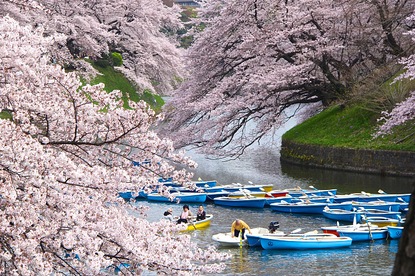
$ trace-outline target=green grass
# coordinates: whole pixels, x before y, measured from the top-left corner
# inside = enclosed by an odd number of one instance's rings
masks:
[[[6,111],[1,111],[0,114],[0,119],[7,119],[11,120],[12,118],[12,116],[10,112]]]
[[[97,75],[89,84],[94,85],[100,83],[105,83],[105,91],[109,92],[115,90],[120,90],[123,94],[124,103],[124,107],[128,108],[128,99],[135,102],[143,100],[151,106],[151,108],[157,112],[161,111],[161,109],[164,104],[164,100],[158,95],[151,93],[151,91],[145,88],[142,94],[137,92],[138,88],[132,83],[121,73],[117,71],[111,66],[98,66],[97,64],[91,63],[92,65],[102,75]]]
[[[414,122],[410,122],[400,127],[395,129],[393,134],[374,139],[372,134],[376,132],[378,114],[374,112],[355,106],[343,108],[339,106],[335,106],[329,108],[291,129],[283,135],[283,139],[285,140],[303,144],[310,144],[326,146],[352,148],[402,150],[415,151],[415,135],[410,136],[415,131],[412,126]]]

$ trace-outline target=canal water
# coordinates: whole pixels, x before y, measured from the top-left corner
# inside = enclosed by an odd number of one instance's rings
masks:
[[[220,275],[390,275],[393,267],[395,255],[398,249],[398,240],[383,240],[372,242],[364,242],[354,243],[348,248],[329,250],[284,251],[268,250],[247,247],[239,248],[223,248],[211,239],[212,235],[230,231],[230,225],[234,219],[239,218],[245,221],[252,227],[267,227],[271,221],[279,221],[281,230],[288,233],[300,227],[303,232],[319,230],[321,226],[335,225],[334,221],[328,219],[321,215],[303,215],[273,212],[269,208],[259,209],[246,209],[217,206],[212,203],[204,203],[206,212],[214,215],[210,228],[189,232],[195,242],[203,248],[213,244],[221,251],[230,253],[232,257],[227,263],[227,269]],[[298,187],[307,188],[312,185],[317,188],[326,189],[337,188],[338,194],[364,191],[370,193],[375,193],[380,189],[388,193],[410,193],[414,182],[412,178],[389,177],[365,174],[301,167],[287,164],[281,165],[278,154],[274,149],[267,147],[256,147],[239,159],[226,162],[208,159],[201,155],[191,152],[192,158],[200,164],[195,173],[195,179],[216,180],[219,184],[239,183],[246,184],[250,181],[256,184],[273,184],[275,189]],[[168,207],[172,207],[174,215],[179,215],[183,204],[165,203],[153,203],[141,200],[138,204],[142,204],[150,206],[149,220],[157,220]],[[195,214],[199,205],[190,204],[191,209]]]
[[[215,205],[211,203],[204,203],[205,211],[214,216],[211,222],[211,226],[203,230],[192,231],[188,233],[199,246],[204,247],[214,245],[221,251],[230,253],[232,257],[227,263],[227,269],[220,275],[378,275],[390,275],[392,270],[396,253],[398,249],[398,240],[383,240],[372,242],[363,242],[353,243],[351,247],[332,250],[279,251],[245,247],[241,248],[222,248],[212,239],[212,235],[225,232],[230,232],[231,223],[237,218],[242,219],[252,227],[267,227],[271,221],[279,221],[281,230],[287,233],[299,228],[304,232],[319,230],[321,226],[335,225],[334,221],[328,219],[321,215],[303,215],[273,212],[269,208],[255,209],[229,208]],[[261,143],[250,148],[239,159],[226,161],[212,159],[191,150],[187,153],[200,165],[194,172],[194,179],[211,180],[216,180],[218,185],[234,183],[247,184],[251,182],[255,184],[273,184],[274,189],[292,188],[296,187],[307,188],[311,186],[321,189],[328,189],[337,188],[337,194],[343,194],[364,191],[370,193],[376,193],[380,189],[388,193],[409,193],[413,191],[414,178],[385,176],[304,167],[287,164],[281,164],[279,155],[280,137],[286,130],[295,125],[295,121],[291,120],[282,128],[278,130]],[[149,220],[159,220],[167,208],[172,207],[174,215],[179,215],[182,209],[182,204],[166,203],[152,203],[139,200],[138,204],[150,205]],[[192,212],[196,213],[198,204],[189,204]]]

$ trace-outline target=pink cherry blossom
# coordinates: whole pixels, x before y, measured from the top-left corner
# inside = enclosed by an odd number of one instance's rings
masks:
[[[125,270],[131,274],[138,274],[145,270],[153,270],[171,274],[197,274],[214,271],[220,271],[224,266],[217,261],[227,257],[210,248],[205,250],[198,248],[188,235],[178,233],[179,229],[176,225],[165,221],[150,223],[144,218],[145,207],[126,204],[118,195],[119,191],[129,190],[136,192],[140,189],[159,185],[158,177],[173,177],[180,181],[188,181],[192,175],[183,170],[177,171],[174,166],[192,167],[196,164],[181,152],[175,151],[171,140],[161,138],[152,130],[158,118],[144,102],[130,103],[133,109],[124,109],[120,100],[121,91],[105,92],[102,85],[82,85],[76,73],[67,73],[57,64],[52,64],[49,54],[57,41],[65,40],[64,36],[47,36],[42,28],[34,29],[7,16],[0,19],[0,110],[11,115],[13,119],[0,119],[0,236],[1,240],[0,261],[0,273],[11,275],[40,275],[67,274],[96,275],[110,273],[123,262],[131,266]],[[132,161],[149,161],[143,166],[132,166]]]

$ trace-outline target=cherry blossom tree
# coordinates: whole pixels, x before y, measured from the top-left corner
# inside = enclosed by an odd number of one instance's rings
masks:
[[[287,1],[253,0],[242,1],[231,0],[227,1],[213,1],[201,14],[207,28],[198,35],[188,54],[190,75],[175,94],[175,98],[166,110],[170,110],[168,130],[174,132],[177,145],[191,145],[202,147],[205,152],[227,155],[239,155],[249,146],[280,125],[288,115],[287,110],[313,103],[328,105],[334,101],[346,98],[354,86],[367,79],[374,71],[395,65],[398,57],[408,56],[413,50],[411,41],[401,33],[408,28],[405,19],[414,9],[414,1],[321,1],[299,0]]]
[[[398,105],[389,112],[388,111],[384,111],[380,121],[384,121],[383,122],[375,136],[383,135],[391,132],[394,127],[401,125],[407,121],[415,119],[415,91],[412,91],[407,99],[398,104]],[[415,80],[415,53],[407,58],[403,58],[402,62],[405,66],[405,72],[396,79],[399,80],[407,78],[411,80]],[[415,26],[415,10],[414,14],[408,18],[408,25]],[[412,36],[412,39],[415,43],[415,28],[408,31],[406,34]]]
[[[22,26],[11,17],[2,17],[0,21],[0,111],[3,116],[0,123],[0,273],[4,275],[46,275],[59,274],[94,275],[110,273],[123,262],[130,266],[124,270],[128,274],[138,274],[144,270],[154,270],[166,273],[189,274],[217,271],[223,268],[219,261],[226,256],[217,253],[213,248],[200,249],[190,240],[190,235],[178,234],[179,227],[167,221],[150,223],[144,218],[145,208],[134,205],[126,205],[117,195],[118,191],[127,189],[133,191],[153,185],[158,185],[158,178],[170,176],[184,181],[191,176],[183,170],[174,170],[175,165],[194,167],[195,163],[180,152],[175,152],[171,141],[159,138],[151,129],[159,118],[144,102],[130,103],[132,109],[123,109],[119,91],[104,93],[102,85],[83,86],[75,73],[66,73],[59,65],[51,63],[49,53],[54,43],[61,43],[67,39],[64,35],[45,36],[41,29]],[[132,162],[146,160],[142,166],[132,166]]]
[[[149,89],[155,92],[166,93],[176,85],[183,73],[180,49],[176,47],[177,42],[174,35],[177,29],[181,28],[180,15],[180,9],[176,5],[169,7],[163,4],[161,0],[145,0],[119,1],[97,0],[90,1],[72,0],[5,0],[0,7],[0,15],[8,14],[20,22],[30,24],[36,27],[41,26],[44,30],[45,35],[66,34],[66,40],[56,44],[53,50],[54,58],[75,68],[90,69],[88,64],[79,59],[85,57],[98,58],[110,51],[120,52],[124,59],[123,66],[117,68],[142,89]]]

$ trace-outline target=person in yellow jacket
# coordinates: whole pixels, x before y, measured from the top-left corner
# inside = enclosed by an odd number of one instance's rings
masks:
[[[248,224],[243,221],[239,219],[237,219],[232,223],[231,228],[231,236],[234,237],[238,237],[241,231],[242,237],[243,240],[245,237],[245,229],[247,229],[250,234],[252,234],[251,230]]]

